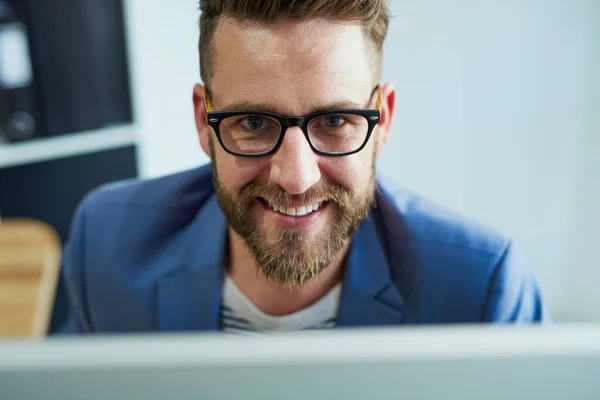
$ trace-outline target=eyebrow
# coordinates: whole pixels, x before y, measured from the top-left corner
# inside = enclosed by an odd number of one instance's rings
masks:
[[[258,111],[269,112],[277,114],[285,115],[280,112],[273,106],[266,103],[256,103],[244,101],[240,101],[226,106],[218,111],[228,112],[235,111]],[[350,109],[363,109],[362,105],[349,101],[340,101],[321,106],[311,110],[307,115],[322,111],[326,111]]]

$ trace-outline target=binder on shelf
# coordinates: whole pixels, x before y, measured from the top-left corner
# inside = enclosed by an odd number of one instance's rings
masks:
[[[131,123],[132,117],[122,0],[0,0],[0,136],[3,141],[20,141],[48,136],[64,135],[111,126]]]
[[[0,1],[0,137],[6,140],[15,141],[27,140],[35,136],[38,128],[38,114],[35,103],[35,97],[33,83],[33,75],[27,28],[17,17],[11,5],[5,1]]]

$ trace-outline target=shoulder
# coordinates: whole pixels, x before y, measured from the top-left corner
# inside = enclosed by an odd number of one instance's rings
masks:
[[[88,193],[80,205],[86,212],[114,212],[125,209],[141,211],[145,210],[170,212],[185,211],[197,205],[198,200],[211,195],[214,191],[210,164],[198,168],[158,178],[146,180],[133,179],[114,182],[103,185]]]
[[[185,235],[214,193],[210,165],[200,168],[156,179],[120,181],[101,186],[87,195],[77,209],[71,227],[70,234],[63,253],[63,274],[69,294],[72,315],[79,330],[107,329],[110,324],[122,317],[113,307],[118,303],[132,304],[141,322],[146,315],[139,306],[150,299],[155,282],[185,265],[182,261],[191,235]]]
[[[204,166],[199,168],[151,180],[127,180],[104,185],[90,192],[79,205],[72,223],[71,241],[84,239],[89,257],[100,260],[112,254],[118,254],[122,259],[124,254],[135,255],[143,249],[147,254],[163,248],[182,232],[193,220],[214,191],[210,166]]]
[[[416,194],[386,177],[379,177],[377,203],[381,236],[395,280],[401,291],[420,318],[438,321],[470,321],[482,318],[482,311],[496,271],[511,247],[509,238],[492,228],[440,206]]]
[[[495,254],[504,250],[510,240],[497,230],[471,218],[462,215],[437,204],[415,193],[385,176],[379,176],[378,181],[378,192],[377,205],[385,216],[386,226],[391,229],[395,239],[412,243],[413,246],[420,246],[433,248],[442,247],[451,252],[462,254],[474,253]]]

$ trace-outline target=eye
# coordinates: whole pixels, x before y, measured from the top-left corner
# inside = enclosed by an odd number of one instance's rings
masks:
[[[327,127],[332,128],[334,128],[339,127],[345,123],[345,119],[342,117],[338,115],[327,115],[322,119],[324,119],[324,123]]]
[[[265,118],[261,116],[254,115],[252,116],[248,116],[246,117],[242,120],[240,122],[244,127],[250,130],[255,130],[263,128],[265,124]]]

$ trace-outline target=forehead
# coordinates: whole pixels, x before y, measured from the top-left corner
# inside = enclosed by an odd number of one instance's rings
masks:
[[[243,23],[229,18],[223,18],[218,25],[213,44],[214,52],[211,87],[215,109],[234,102],[254,102],[269,104],[283,113],[300,115],[323,104],[342,101],[364,102],[374,86],[372,64],[369,52],[360,25],[338,24],[323,20],[313,20],[304,22],[282,21],[267,25]]]

